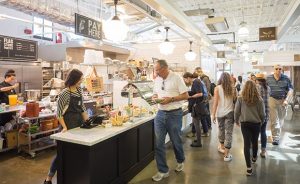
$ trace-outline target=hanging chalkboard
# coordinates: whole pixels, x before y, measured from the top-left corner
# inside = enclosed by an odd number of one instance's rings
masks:
[[[12,37],[0,35],[0,60],[4,60],[4,61],[8,60],[11,61],[36,61],[37,59],[37,42],[32,40],[28,40]]]
[[[75,13],[75,34],[94,39],[98,40],[102,40],[102,24],[101,22],[87,17],[79,14]]]

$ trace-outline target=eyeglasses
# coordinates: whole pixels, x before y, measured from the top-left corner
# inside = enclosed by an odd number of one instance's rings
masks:
[[[275,68],[275,70],[282,70],[282,68]]]
[[[164,84],[165,81],[163,79],[161,90],[165,90],[165,82]]]

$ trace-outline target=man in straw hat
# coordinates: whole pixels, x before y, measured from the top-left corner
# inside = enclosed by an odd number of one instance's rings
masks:
[[[283,124],[285,116],[286,116],[288,101],[292,96],[293,92],[293,87],[290,80],[286,75],[282,74],[283,67],[278,64],[274,66],[274,74],[268,76],[267,79],[267,83],[271,89],[270,94],[269,104],[270,110],[270,119],[272,136],[273,140],[272,144],[275,145],[279,145],[279,141],[280,137],[281,127]]]

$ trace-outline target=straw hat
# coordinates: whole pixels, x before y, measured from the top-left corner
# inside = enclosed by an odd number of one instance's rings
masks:
[[[265,74],[261,73],[257,73],[259,74],[256,74],[256,79],[266,79]]]

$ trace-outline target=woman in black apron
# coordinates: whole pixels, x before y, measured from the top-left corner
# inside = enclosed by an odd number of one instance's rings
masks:
[[[84,107],[82,97],[82,91],[80,86],[82,79],[83,73],[77,69],[73,69],[69,74],[66,79],[65,84],[66,88],[60,93],[57,103],[58,108],[57,109],[57,116],[61,126],[62,132],[66,132],[68,130],[78,127],[85,121],[89,118]],[[52,184],[51,181],[57,170],[57,157],[56,155],[52,162],[47,178],[44,182],[44,184]]]

